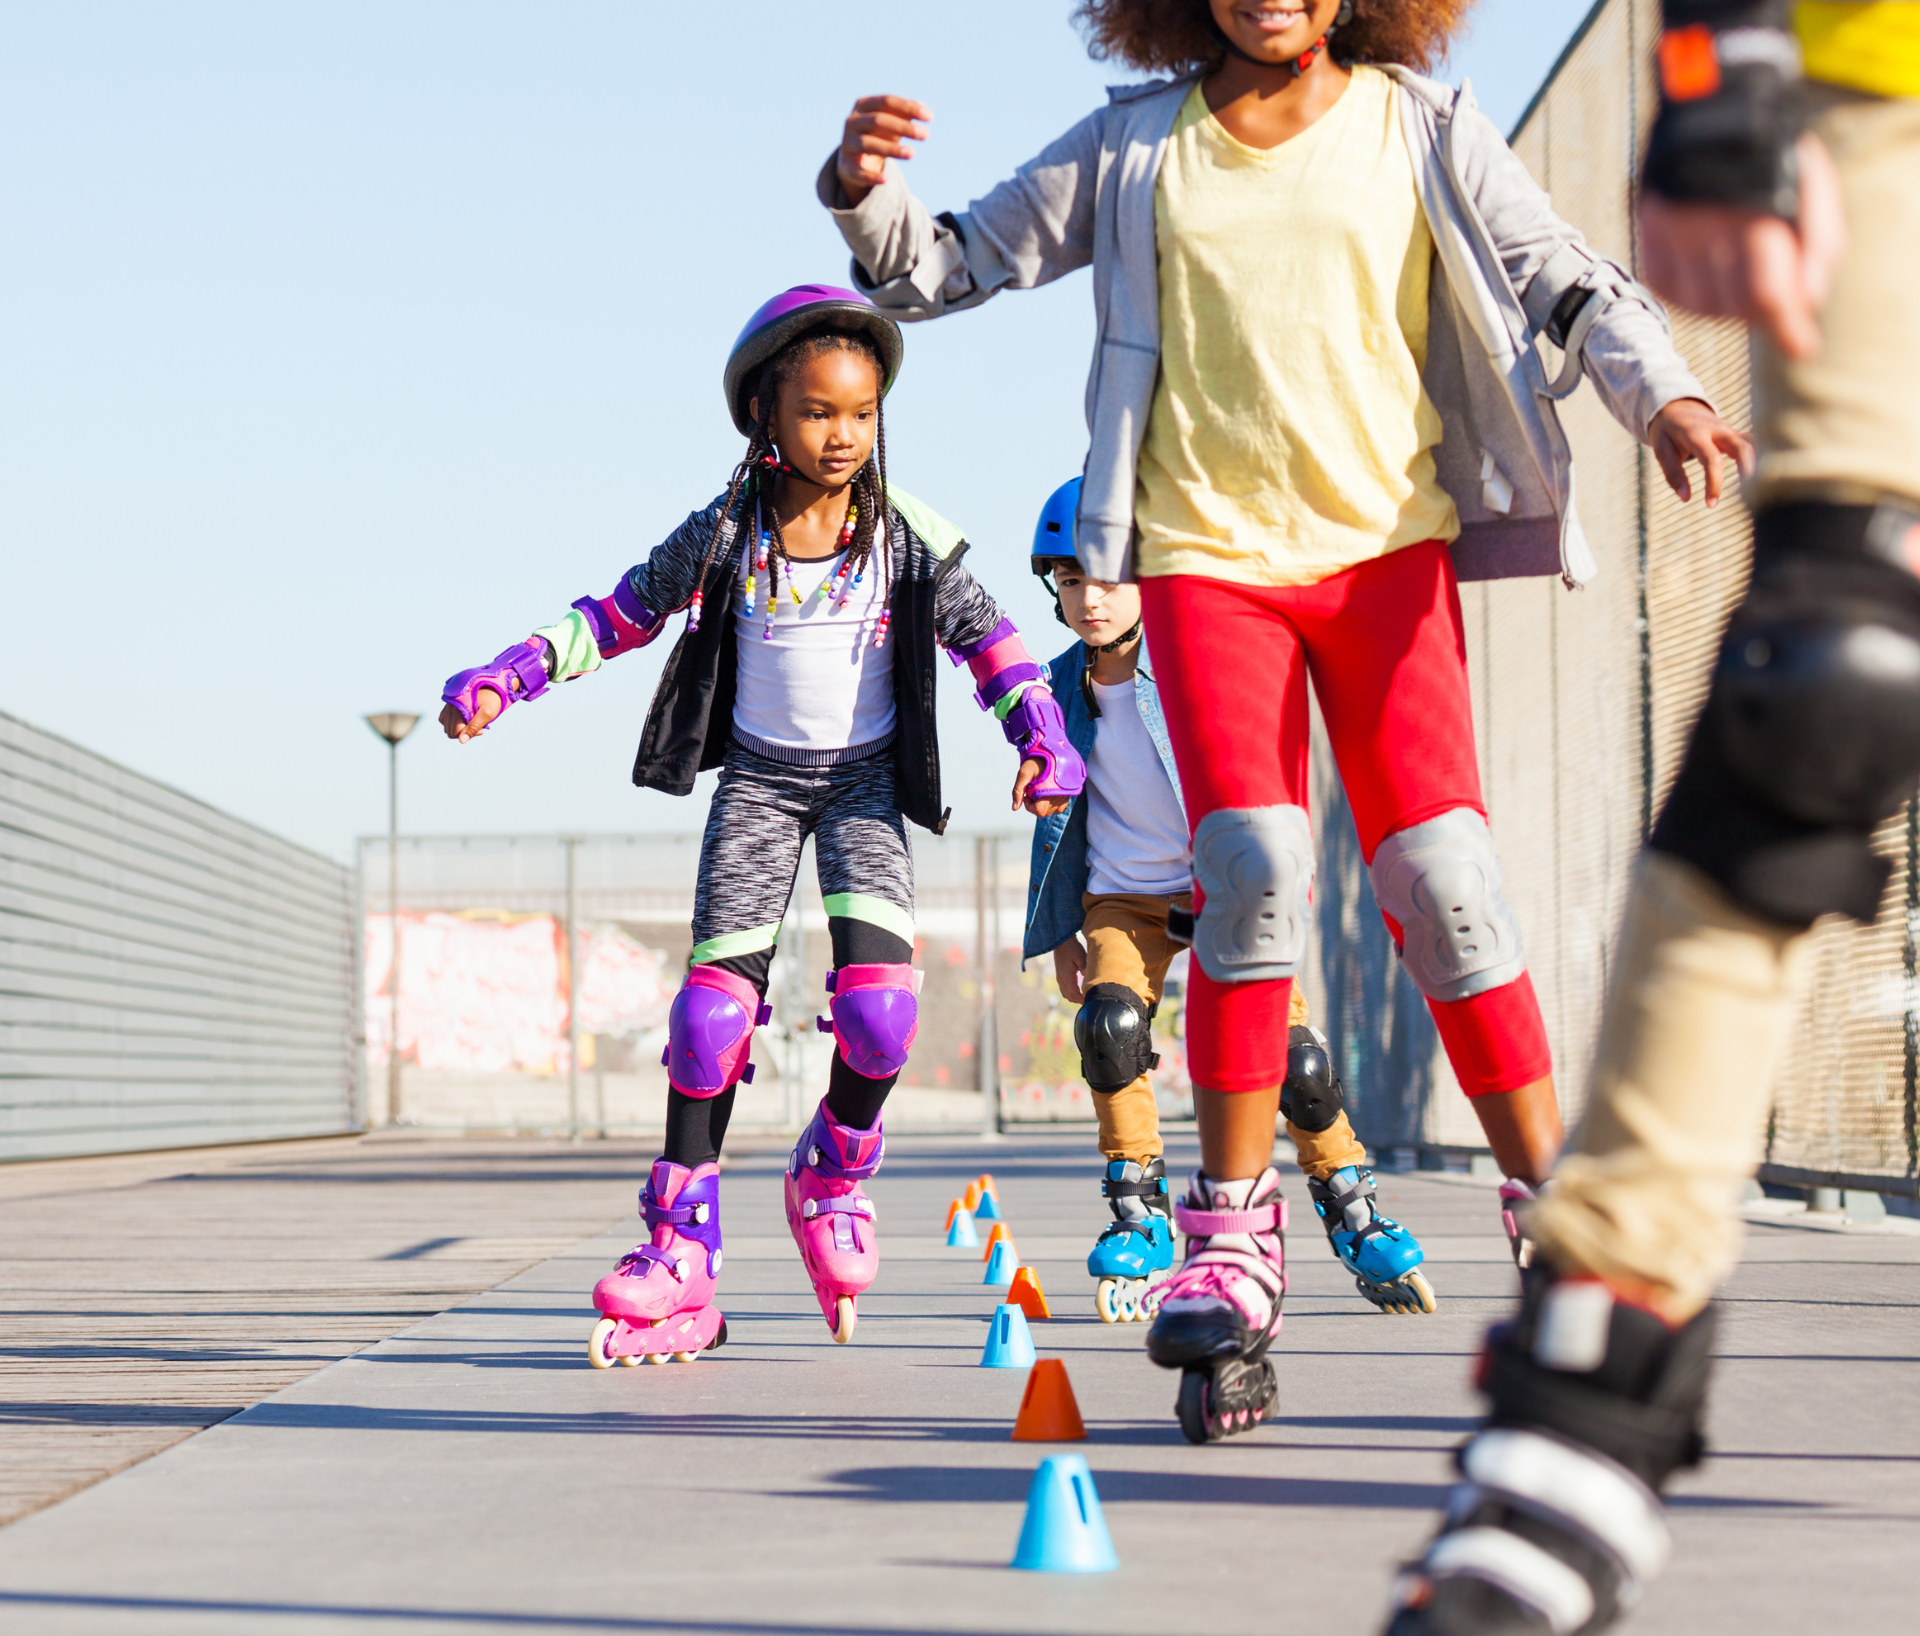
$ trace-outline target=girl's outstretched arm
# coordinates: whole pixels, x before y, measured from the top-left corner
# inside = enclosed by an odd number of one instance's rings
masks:
[[[628,571],[607,597],[580,597],[560,621],[536,629],[530,637],[497,655],[489,664],[455,674],[445,685],[439,720],[448,737],[464,742],[477,737],[512,704],[540,697],[552,682],[571,680],[599,668],[604,661],[654,641],[671,613],[691,604],[699,590],[703,571],[716,546],[723,550],[728,540],[714,541],[720,513],[718,502],[692,515],[641,563]]]
[[[1039,817],[1054,815],[1085,788],[1085,764],[1068,739],[1063,714],[1049,687],[1047,669],[1030,658],[1014,624],[962,566],[954,562],[943,574],[934,601],[936,634],[955,664],[967,663],[976,683],[976,701],[1000,721],[1004,735],[1022,756],[1013,802]]]
[[[1092,262],[1095,194],[1107,108],[1095,111],[960,214],[934,214],[912,195],[888,158],[908,158],[907,142],[924,139],[931,111],[907,98],[881,96],[860,99],[847,119],[841,146],[819,172],[816,195],[833,216],[853,254],[855,283],[892,316],[905,320],[930,318],[979,304],[1004,287],[1033,288]]]

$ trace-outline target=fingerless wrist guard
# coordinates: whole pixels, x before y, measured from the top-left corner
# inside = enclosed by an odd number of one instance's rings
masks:
[[[1043,798],[1078,795],[1085,786],[1085,765],[1067,738],[1063,713],[1046,683],[1047,670],[1030,659],[1011,619],[1003,618],[985,637],[950,649],[954,664],[967,663],[976,682],[976,698],[982,709],[999,716],[1004,734],[1024,759],[1039,760],[1043,771],[1028,788],[1028,796]]]
[[[472,722],[480,689],[491,689],[500,699],[501,715],[515,702],[536,698],[547,690],[549,683],[544,644],[530,639],[514,645],[495,657],[488,665],[463,671],[449,679],[442,693],[443,701],[455,707],[464,722]]]
[[[1645,189],[1674,201],[1726,204],[1794,219],[1798,211],[1798,177],[1795,149],[1803,125],[1799,101],[1800,55],[1784,0],[1730,5],[1720,0],[1669,1],[1658,51],[1661,103],[1648,146],[1642,179]]]

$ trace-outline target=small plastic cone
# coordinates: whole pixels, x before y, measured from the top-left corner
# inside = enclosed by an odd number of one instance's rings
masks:
[[[995,1196],[992,1192],[982,1189],[976,1211],[976,1218],[982,1220],[1001,1220],[1001,1212]]]
[[[1007,1296],[1008,1302],[1020,1306],[1030,1321],[1050,1319],[1050,1310],[1042,1287],[1033,1267],[1021,1265],[1016,1271]]]
[[[962,1197],[962,1205],[970,1214],[977,1209],[981,1193],[978,1182],[969,1184]]]
[[[995,1245],[987,1265],[983,1281],[986,1285],[1002,1288],[1010,1288],[1017,1269],[1017,1255],[1010,1240]]]
[[[962,1207],[960,1199],[955,1199],[950,1204],[943,1227],[943,1231],[950,1230],[953,1224],[955,1217]]]
[[[1056,1358],[1038,1360],[1029,1374],[1011,1438],[1017,1441],[1084,1441],[1087,1436],[1064,1362]]]
[[[1003,1303],[995,1308],[981,1360],[981,1366],[991,1368],[1030,1368],[1035,1360],[1035,1351],[1023,1312],[1018,1307]]]
[[[950,1247],[978,1247],[979,1240],[971,1215],[963,1208],[955,1214],[947,1233],[946,1244]]]
[[[990,1173],[983,1173],[977,1178],[976,1183],[985,1195],[990,1195],[998,1201],[997,1185]]]
[[[1011,1234],[1004,1222],[996,1222],[984,1243],[982,1261],[991,1257],[993,1247],[1002,1242],[1011,1243]]]
[[[1030,1485],[1026,1515],[1011,1567],[1032,1571],[1070,1573],[1112,1572],[1119,1565],[1085,1456],[1071,1452],[1043,1460]]]

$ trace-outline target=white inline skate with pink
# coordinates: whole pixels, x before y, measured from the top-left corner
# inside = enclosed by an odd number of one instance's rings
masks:
[[[707,1162],[690,1170],[660,1158],[640,1194],[640,1211],[652,1237],[623,1256],[613,1272],[598,1282],[593,1293],[594,1306],[602,1315],[589,1340],[589,1357],[594,1367],[694,1361],[701,1352],[722,1346],[728,1337],[724,1317],[713,1303],[723,1256],[718,1210],[719,1167]]]

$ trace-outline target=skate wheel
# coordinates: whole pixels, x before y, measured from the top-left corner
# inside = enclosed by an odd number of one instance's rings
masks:
[[[612,1367],[616,1359],[610,1348],[610,1343],[618,1327],[617,1320],[604,1316],[596,1324],[589,1338],[588,1347],[589,1361],[595,1369],[607,1369]]]
[[[1176,1411],[1182,1432],[1188,1441],[1195,1444],[1204,1444],[1214,1439],[1208,1424],[1207,1404],[1209,1381],[1205,1373],[1198,1370],[1183,1371],[1176,1404]]]
[[[670,1360],[671,1354],[663,1351],[651,1351],[644,1355],[646,1363],[651,1366],[658,1366],[666,1364]]]
[[[728,1337],[727,1326],[723,1316],[715,1335],[707,1345],[706,1350],[715,1350],[726,1344]]]
[[[1127,1322],[1138,1321],[1143,1315],[1140,1308],[1140,1297],[1143,1285],[1141,1281],[1124,1281],[1115,1304],[1120,1321]]]
[[[618,1360],[622,1366],[631,1368],[640,1366],[644,1360],[640,1354],[623,1354]]]
[[[833,1332],[835,1344],[845,1345],[851,1341],[857,1324],[857,1311],[854,1298],[843,1295],[836,1300],[837,1322]]]
[[[1097,1313],[1102,1322],[1110,1324],[1123,1321],[1117,1292],[1121,1281],[1110,1277],[1100,1279],[1096,1287],[1095,1303]]]
[[[700,1355],[698,1351],[681,1351],[671,1354],[678,1363],[688,1364],[695,1362]]]
[[[1403,1281],[1418,1303],[1418,1310],[1427,1315],[1436,1311],[1437,1299],[1429,1282],[1420,1270],[1416,1269],[1407,1274]]]

